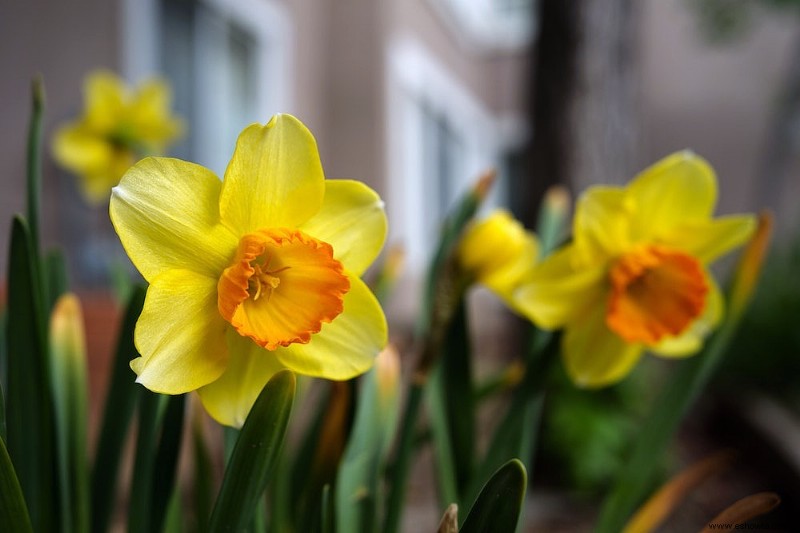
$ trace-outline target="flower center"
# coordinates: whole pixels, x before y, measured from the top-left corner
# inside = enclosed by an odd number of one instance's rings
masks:
[[[260,230],[242,237],[233,263],[223,271],[218,283],[218,306],[220,313],[240,335],[249,337],[263,347],[271,350],[294,343],[308,343],[312,334],[319,332],[323,323],[329,323],[343,311],[343,298],[350,288],[350,283],[340,262],[333,258],[333,250],[330,245],[307,235],[301,231],[282,228]]]
[[[704,310],[709,289],[702,266],[698,260],[682,252],[654,245],[642,248],[621,257],[612,267],[609,276],[611,288],[607,306],[606,323],[609,328],[628,342],[638,342],[651,345],[659,342],[666,336],[673,336],[682,333]]]

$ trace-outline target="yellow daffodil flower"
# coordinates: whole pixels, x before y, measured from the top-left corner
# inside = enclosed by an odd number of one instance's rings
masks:
[[[573,224],[573,241],[540,263],[530,282],[522,286],[514,295],[518,307],[536,324],[545,329],[564,328],[562,351],[568,373],[576,384],[587,387],[599,387],[619,381],[629,373],[645,349],[663,357],[678,357],[693,354],[702,346],[703,339],[722,317],[723,301],[720,292],[707,267],[710,262],[745,242],[755,230],[755,218],[749,214],[712,218],[717,196],[716,176],[706,161],[690,152],[680,152],[667,157],[641,173],[626,187],[599,186],[588,189],[578,203]]]
[[[359,277],[379,253],[386,236],[386,219],[381,199],[363,183],[347,180],[325,180],[314,138],[301,122],[289,115],[277,115],[266,125],[252,124],[241,133],[223,181],[201,166],[170,158],[145,158],[130,169],[111,193],[110,212],[112,222],[132,262],[150,284],[144,306],[135,331],[135,342],[141,356],[130,363],[141,384],[156,392],[175,394],[197,390],[207,411],[222,424],[240,426],[264,384],[278,370],[287,368],[301,374],[345,381],[368,370],[386,341],[387,328],[383,311],[369,289]]]
[[[512,296],[521,283],[527,279],[532,271],[539,252],[539,245],[537,237],[527,230],[506,210],[498,209],[482,220],[472,222],[465,230],[458,248],[458,258],[461,269],[473,280],[486,286],[509,305],[512,309],[516,309],[516,303]]]
[[[87,200],[95,205],[108,199],[111,188],[117,184],[122,176],[141,156],[162,154],[168,144],[181,134],[183,128],[181,120],[170,115],[171,91],[169,86],[164,80],[152,79],[143,83],[133,92],[129,91],[124,82],[111,72],[100,71],[90,74],[86,79],[84,85],[85,113],[78,120],[63,126],[56,132],[53,144],[53,156],[60,165],[79,176],[81,189]]]

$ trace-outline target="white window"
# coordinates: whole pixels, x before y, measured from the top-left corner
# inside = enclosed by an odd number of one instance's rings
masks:
[[[450,27],[456,37],[481,50],[489,51],[518,49],[527,46],[531,41],[535,27],[535,8],[538,0],[428,0],[439,13],[444,23]]]
[[[124,66],[126,77],[137,80],[157,72],[166,77],[172,83],[176,110],[188,122],[187,137],[173,151],[174,155],[191,160],[212,169],[221,177],[226,167],[239,132],[251,122],[266,122],[273,113],[291,110],[290,96],[292,83],[289,52],[290,32],[288,18],[283,7],[265,0],[126,0],[124,28],[126,28]],[[142,28],[149,28],[153,35],[142,35]],[[153,46],[142,45],[142,40],[148,40]]]
[[[413,41],[396,41],[389,46],[387,94],[387,121],[389,196],[387,204],[390,226],[390,241],[401,243],[406,252],[411,275],[421,274],[438,240],[441,222],[459,197],[473,185],[480,174],[498,163],[500,147],[499,131],[494,119],[460,83],[420,45]],[[502,187],[496,187],[490,203],[497,203],[502,195]]]

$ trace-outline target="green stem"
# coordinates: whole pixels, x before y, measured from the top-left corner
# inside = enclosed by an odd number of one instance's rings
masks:
[[[43,82],[41,76],[36,76],[32,83],[33,106],[29,129],[27,151],[27,216],[32,240],[37,256],[39,252],[39,222],[41,187],[41,154],[42,120],[44,104],[44,95]]]
[[[387,504],[386,517],[383,531],[387,533],[395,533],[398,529],[400,522],[407,483],[409,467],[412,454],[416,423],[424,389],[424,383],[415,381],[411,386],[400,428],[400,438],[398,443],[397,454],[391,472],[391,485]]]

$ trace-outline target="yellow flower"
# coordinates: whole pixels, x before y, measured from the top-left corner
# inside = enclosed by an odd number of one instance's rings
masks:
[[[512,296],[516,288],[530,276],[539,252],[539,243],[535,235],[527,230],[507,211],[498,208],[483,220],[473,222],[466,228],[458,248],[458,259],[462,270],[473,280],[486,286],[507,303],[511,308],[516,309],[516,303]]]
[[[171,92],[168,84],[164,80],[152,79],[139,86],[132,94],[117,76],[107,71],[98,71],[89,75],[84,82],[85,113],[81,118],[60,128],[56,133],[53,144],[53,156],[59,164],[79,176],[81,189],[88,201],[96,204],[108,199],[111,188],[117,184],[124,172],[142,156],[162,154],[167,145],[181,134],[183,127],[180,119],[170,115]]]
[[[722,317],[723,303],[719,290],[707,268],[709,263],[746,241],[755,229],[754,216],[741,215],[712,218],[717,195],[716,177],[707,162],[690,152],[680,152],[667,157],[643,172],[626,187],[591,187],[579,201],[573,223],[573,241],[540,263],[531,281],[514,293],[518,306],[533,322],[546,329],[564,328],[562,351],[568,373],[579,386],[598,387],[619,381],[626,376],[646,349],[660,356],[679,357],[695,353],[702,345],[703,339]]]
[[[150,284],[144,307],[135,332],[135,342],[141,356],[130,363],[141,384],[156,392],[175,394],[197,390],[208,412],[221,423],[240,427],[264,383],[277,371],[286,367],[297,373],[343,381],[366,371],[386,342],[387,330],[384,314],[374,296],[359,277],[379,253],[386,236],[386,219],[381,199],[367,186],[351,180],[325,180],[314,139],[304,125],[290,115],[277,115],[267,125],[252,124],[241,133],[222,183],[211,171],[191,163],[169,158],[146,158],[130,169],[111,193],[110,212],[112,222],[132,262]]]

